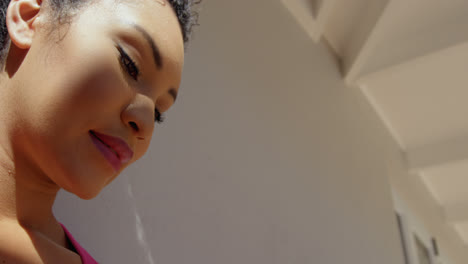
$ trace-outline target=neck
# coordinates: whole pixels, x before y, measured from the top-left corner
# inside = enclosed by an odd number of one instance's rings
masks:
[[[1,118],[0,124],[0,221],[13,221],[30,230],[37,231],[47,235],[57,231],[58,224],[53,215],[52,209],[57,193],[60,188],[47,177],[31,160],[27,155],[18,149],[21,144],[16,140],[14,136],[18,131],[14,132],[14,125],[10,124],[8,119]]]
[[[8,159],[5,155],[0,155],[0,220],[8,220],[16,222],[28,229],[38,231],[42,233],[48,233],[57,223],[52,212],[52,207],[59,189],[55,184],[49,181],[47,177],[39,172],[35,171],[20,161]]]
[[[53,182],[49,178],[35,163],[23,146],[23,140],[21,140],[22,128],[17,125],[17,117],[13,106],[17,103],[17,99],[11,94],[14,89],[8,89],[8,75],[3,71],[0,75],[0,98],[0,224],[13,224],[27,231],[33,240],[33,236],[45,237],[49,240],[66,247],[66,242],[63,230],[53,215],[52,208],[57,194],[60,188]]]

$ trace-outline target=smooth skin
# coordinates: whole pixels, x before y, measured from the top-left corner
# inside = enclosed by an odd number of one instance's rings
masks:
[[[0,263],[82,263],[79,257],[66,242],[65,234],[52,213],[52,207],[58,191],[62,188],[84,199],[92,199],[127,166],[142,157],[148,148],[154,128],[155,107],[162,113],[168,110],[174,103],[174,95],[180,84],[184,55],[183,39],[177,18],[169,3],[158,0],[93,0],[81,8],[72,18],[71,23],[60,26],[53,20],[47,0],[12,0],[7,11],[7,25],[11,43],[7,58],[0,76]],[[135,153],[132,159],[117,172],[93,143],[89,135],[90,130],[120,138],[126,142]],[[154,61],[152,49],[136,26],[146,31],[156,44],[160,54],[162,63],[159,68]],[[138,79],[121,60],[121,49],[135,62],[139,70]]]

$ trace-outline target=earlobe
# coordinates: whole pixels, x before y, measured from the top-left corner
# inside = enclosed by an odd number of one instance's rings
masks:
[[[42,0],[11,0],[7,10],[6,19],[6,23],[11,41],[14,45],[21,49],[26,49],[30,48],[36,30],[34,22],[38,16],[39,12],[41,8]]]

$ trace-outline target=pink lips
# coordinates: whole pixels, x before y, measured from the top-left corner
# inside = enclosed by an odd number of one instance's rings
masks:
[[[119,171],[123,164],[129,162],[133,156],[133,152],[130,148],[126,142],[119,138],[108,135],[103,134],[93,131],[89,131],[90,136],[92,140],[95,145],[109,162],[116,171]]]

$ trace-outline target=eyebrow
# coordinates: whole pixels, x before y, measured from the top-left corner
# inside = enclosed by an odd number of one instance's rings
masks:
[[[133,24],[133,26],[136,30],[142,34],[142,35],[147,41],[152,50],[154,61],[158,69],[161,69],[163,66],[163,62],[158,48],[154,41],[146,30],[140,26],[135,24]]]
[[[146,30],[140,26],[136,24],[133,24],[133,27],[139,32],[140,32],[147,42],[151,48],[153,55],[154,61],[157,68],[159,70],[163,67],[163,63],[161,55],[157,46],[155,42]],[[177,97],[177,92],[175,88],[171,88],[168,92],[171,96],[171,98],[172,96],[174,103]]]

